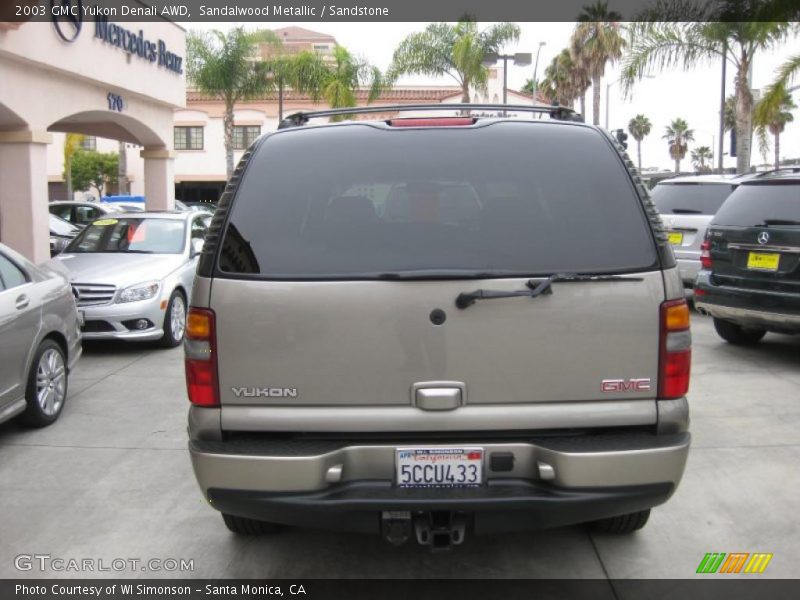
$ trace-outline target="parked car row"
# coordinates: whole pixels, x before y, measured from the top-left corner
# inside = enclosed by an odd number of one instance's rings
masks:
[[[81,339],[157,340],[162,346],[175,347],[183,340],[195,269],[211,217],[208,212],[191,210],[166,212],[123,211],[121,207],[85,202],[53,203],[50,216],[51,255],[58,256],[39,266],[34,265],[12,250],[0,245],[0,422],[20,415],[27,423],[37,426],[48,425],[57,419],[63,408],[67,393],[68,374],[81,354]],[[59,217],[56,213],[71,217],[82,224],[82,228]]]
[[[789,334],[800,333],[800,169],[788,168],[733,177],[714,176],[680,177],[658,183],[653,193],[653,198],[667,228],[668,237],[679,265],[685,288],[694,295],[696,309],[714,317],[715,329],[724,340],[736,344],[755,344],[769,331]]]

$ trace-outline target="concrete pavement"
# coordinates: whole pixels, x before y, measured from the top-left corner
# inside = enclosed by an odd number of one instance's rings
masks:
[[[294,530],[263,538],[238,538],[227,532],[218,514],[206,505],[195,484],[186,448],[185,423],[186,408],[181,349],[168,350],[114,344],[90,345],[70,381],[70,397],[58,424],[43,430],[27,430],[11,422],[0,426],[0,577],[282,577],[450,577],[691,578],[705,552],[771,552],[775,555],[762,577],[797,577],[800,554],[800,523],[796,511],[800,485],[800,339],[770,334],[755,348],[730,347],[715,335],[710,318],[694,315],[694,375],[691,392],[693,445],[684,479],[674,498],[654,511],[646,528],[631,536],[600,535],[578,527],[522,534],[473,537],[450,553],[431,554],[412,544],[395,549],[377,537]],[[103,559],[106,566],[114,559],[193,559],[193,571],[180,573],[131,570],[96,572],[18,571],[13,563],[19,554],[48,554],[54,557]]]

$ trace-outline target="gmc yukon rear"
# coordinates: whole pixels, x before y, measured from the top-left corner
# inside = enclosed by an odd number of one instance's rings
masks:
[[[191,459],[202,493],[236,534],[267,533],[282,524],[377,533],[398,544],[410,538],[436,548],[461,543],[467,533],[544,528],[590,521],[608,531],[631,532],[645,525],[650,509],[671,497],[681,479],[689,447],[687,392],[691,349],[689,317],[680,276],[656,212],[625,154],[604,131],[575,121],[439,117],[293,126],[261,137],[244,156],[220,201],[198,268],[185,340]]]

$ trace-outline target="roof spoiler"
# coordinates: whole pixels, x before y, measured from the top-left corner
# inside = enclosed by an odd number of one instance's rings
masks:
[[[583,116],[570,108],[555,104],[551,106],[543,106],[500,104],[453,103],[441,104],[391,105],[379,105],[360,107],[341,108],[306,112],[298,112],[287,116],[280,123],[277,129],[284,129],[303,126],[312,119],[339,116],[393,112],[424,111],[456,111],[460,112],[478,110],[507,113],[508,112],[523,112],[547,114],[554,120],[584,122]]]

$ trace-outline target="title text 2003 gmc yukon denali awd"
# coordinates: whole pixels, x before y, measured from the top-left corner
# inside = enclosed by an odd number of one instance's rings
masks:
[[[657,214],[625,156],[605,132],[572,120],[439,117],[292,126],[260,138],[244,156],[227,188],[211,226],[198,269],[185,342],[191,459],[202,492],[234,533],[267,533],[281,524],[380,533],[396,544],[411,539],[440,548],[463,542],[465,533],[540,528],[592,521],[607,531],[630,532],[644,526],[651,508],[669,499],[681,478],[689,446],[687,393],[691,339],[683,288]]]

